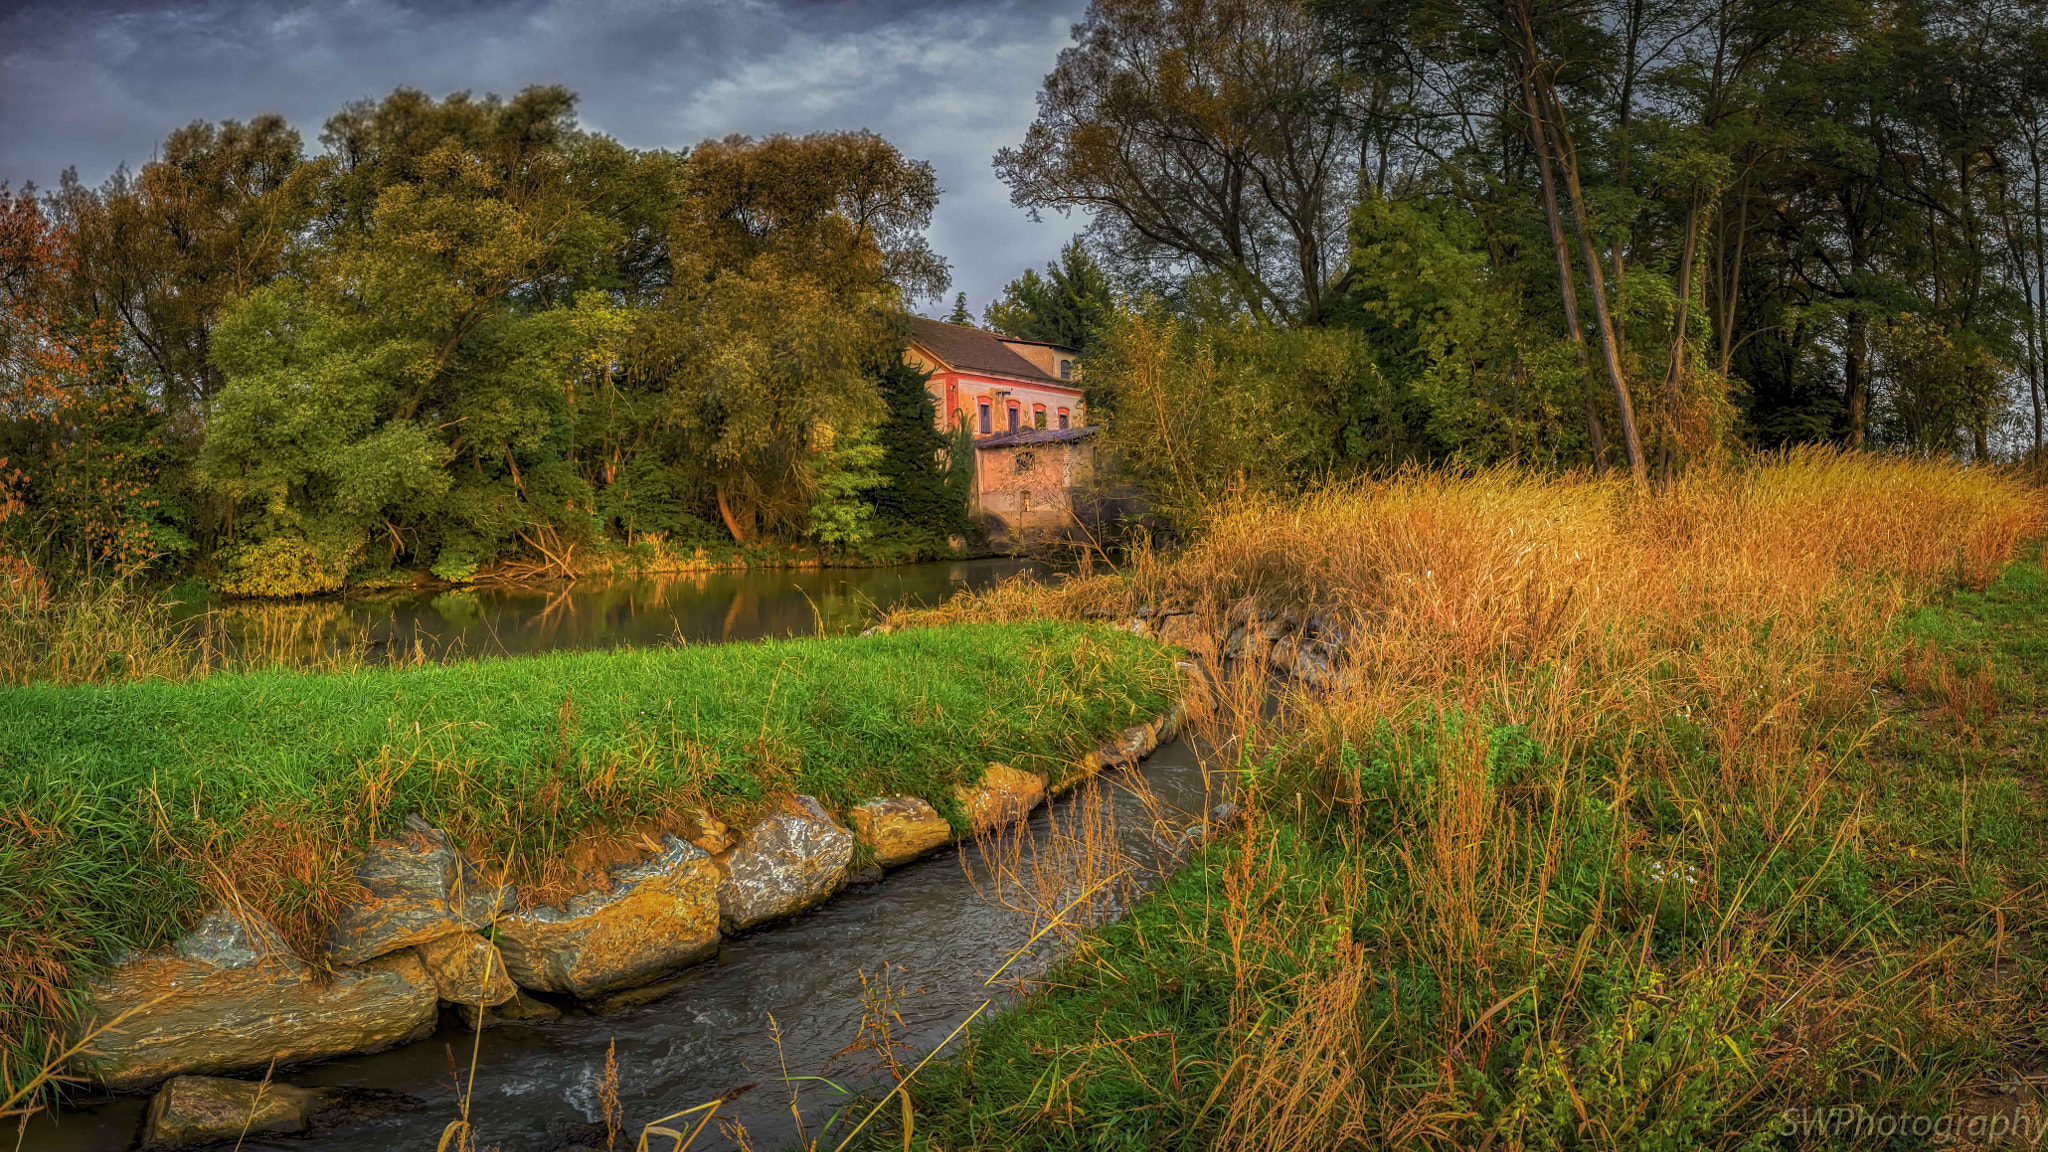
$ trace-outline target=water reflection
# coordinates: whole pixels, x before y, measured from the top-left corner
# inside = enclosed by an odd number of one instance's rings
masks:
[[[863,626],[876,608],[937,603],[961,591],[978,589],[1040,568],[1027,560],[986,559],[867,569],[758,570],[621,577],[549,586],[506,586],[400,591],[348,599],[287,602],[217,601],[192,611],[212,650],[230,658],[254,658],[262,662],[312,663],[339,651],[370,658],[511,655],[538,651],[744,640],[764,637],[844,632]]]

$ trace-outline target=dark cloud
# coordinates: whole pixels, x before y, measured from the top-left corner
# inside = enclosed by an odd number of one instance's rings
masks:
[[[393,0],[143,5],[72,0],[12,7],[0,16],[0,180],[51,185],[66,166],[91,183],[146,160],[171,129],[193,120],[243,119],[271,110],[286,115],[315,149],[322,121],[343,104],[408,85],[439,94],[460,90],[508,94],[533,83],[563,83],[580,93],[584,124],[638,147],[682,147],[710,136],[867,127],[934,164],[945,192],[932,235],[977,309],[1024,267],[1049,260],[1078,222],[1026,220],[988,166],[995,148],[1019,140],[1034,111],[1034,97],[1085,0],[1023,0],[1013,3],[771,3],[754,0],[506,0],[424,4]]]

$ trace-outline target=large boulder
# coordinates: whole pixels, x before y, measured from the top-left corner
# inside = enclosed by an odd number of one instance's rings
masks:
[[[1192,653],[1202,654],[1215,644],[1214,633],[1205,625],[1203,616],[1193,613],[1179,613],[1154,617],[1151,628],[1152,636],[1162,642],[1177,646]]]
[[[1162,732],[1176,731],[1179,723],[1171,711],[1166,716],[1125,729],[1097,750],[1084,754],[1076,765],[1052,790],[1053,796],[1063,796],[1108,768],[1132,765],[1153,752],[1162,741]],[[1167,728],[1170,720],[1174,728]]]
[[[104,1025],[133,1010],[132,1014],[94,1039],[85,1067],[113,1090],[138,1089],[178,1074],[240,1071],[382,1049],[430,1034],[437,1020],[439,995],[434,980],[410,949],[323,975],[289,952],[273,926],[245,908],[234,914],[216,910],[173,947],[127,959],[91,984],[95,1022]]]
[[[795,796],[751,827],[725,859],[726,876],[717,890],[721,924],[728,933],[795,913],[825,900],[840,888],[855,845],[853,834],[834,820],[813,796]]]
[[[948,843],[952,837],[951,825],[927,802],[917,797],[893,796],[871,799],[854,807],[850,814],[856,837],[875,853],[876,861],[883,867],[898,867]]]
[[[670,835],[653,858],[611,869],[603,886],[572,897],[561,906],[541,906],[498,918],[496,940],[507,971],[518,985],[540,991],[566,993],[585,999],[648,982],[714,954],[718,945],[719,885],[717,869],[703,849]]]
[[[435,982],[442,1000],[460,1004],[494,1006],[512,999],[518,991],[496,946],[477,933],[457,933],[438,938],[416,947],[416,952]]]
[[[165,1083],[151,1101],[145,1124],[142,1149],[179,1149],[237,1140],[243,1137],[303,1133],[325,1101],[321,1091],[276,1083],[264,1083],[199,1076],[179,1076]]]
[[[1021,821],[1047,797],[1047,783],[1043,777],[993,761],[987,767],[980,782],[973,789],[955,788],[955,797],[967,811],[973,831],[985,832]]]
[[[412,815],[399,835],[371,843],[354,873],[362,891],[337,917],[329,932],[328,953],[337,964],[353,964],[443,936],[480,929],[513,905],[513,887],[490,881],[476,864],[449,844],[445,834]]]
[[[150,1103],[140,1147],[145,1150],[191,1148],[267,1135],[288,1135],[343,1126],[422,1106],[417,1098],[385,1090],[336,1087],[309,1089],[274,1082],[259,1082],[184,1075],[162,1084]]]

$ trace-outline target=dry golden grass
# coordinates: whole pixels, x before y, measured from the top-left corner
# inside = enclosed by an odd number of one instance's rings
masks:
[[[1900,614],[1954,589],[1984,589],[2044,523],[2040,493],[2014,476],[1928,461],[1803,451],[1738,471],[1696,471],[1656,494],[1617,480],[1504,470],[1407,474],[1282,500],[1248,497],[1226,504],[1179,556],[1138,555],[1124,572],[1037,589],[1015,584],[891,620],[900,627],[943,618],[1126,615],[1152,604],[1197,611],[1217,637],[1249,606],[1317,615],[1349,632],[1347,669],[1334,687],[1284,689],[1275,716],[1257,711],[1266,673],[1239,663],[1208,737],[1241,772],[1241,823],[1192,878],[1168,887],[1142,927],[1087,947],[1071,1003],[1054,995],[999,1023],[961,1096],[935,1093],[928,1125],[948,1147],[1063,1147],[1090,1140],[1094,1116],[1161,1114],[1225,1147],[1739,1145],[1766,1132],[1776,1109],[1814,1100],[1913,1101],[1943,1074],[1968,1080],[2010,1058],[1984,1038],[2023,1030],[2028,1009],[2006,994],[1998,1021],[1958,1005],[1989,1002],[1976,975],[1996,956],[2033,880],[2020,876],[1948,957],[1887,920],[1912,893],[1862,898],[1844,863],[1871,850],[1867,753],[1887,723],[1872,691],[1902,666],[1963,731],[1998,709],[1991,676],[1905,647]],[[1175,1063],[1194,1084],[1180,1096],[1105,1062],[1068,1070],[1066,1110],[1034,1112],[998,1087],[998,1052],[1088,1052],[1117,1041],[1119,1012],[1143,1021],[1176,1011],[1197,984],[1228,1002],[1208,1055],[1185,1033]],[[1172,958],[1158,950],[1161,920],[1177,925]]]

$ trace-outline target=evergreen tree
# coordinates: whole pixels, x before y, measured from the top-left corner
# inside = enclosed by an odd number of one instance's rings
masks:
[[[948,323],[962,326],[973,327],[974,323],[972,315],[968,308],[965,292],[960,292],[956,296],[953,310],[946,319]]]
[[[1007,336],[1070,346],[1085,355],[1114,312],[1113,293],[1107,278],[1077,237],[1062,249],[1058,261],[1047,264],[1044,277],[1031,269],[1006,286],[1002,299],[991,303],[985,313],[984,325]]]
[[[878,470],[886,482],[869,497],[881,516],[943,537],[962,532],[967,528],[965,494],[940,459],[950,441],[936,426],[936,407],[927,386],[929,374],[903,361],[899,352],[877,375],[877,386],[887,410],[878,428],[883,454]]]

